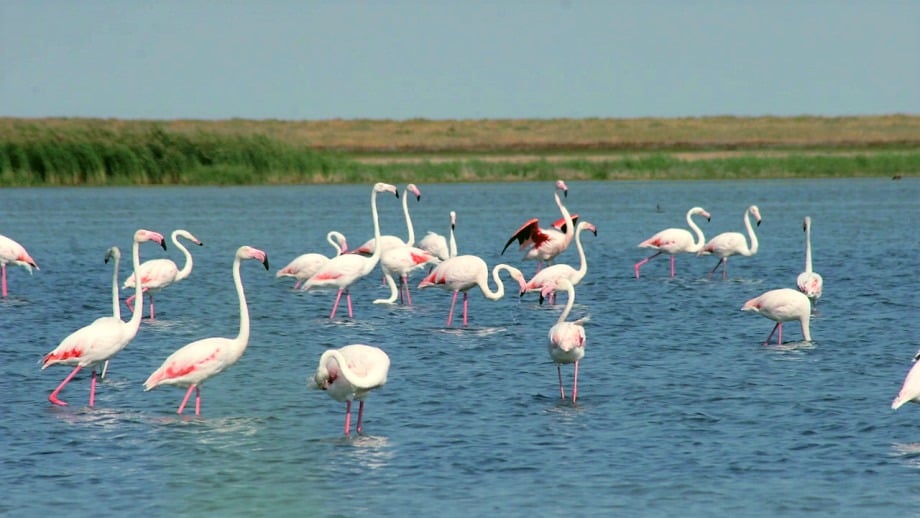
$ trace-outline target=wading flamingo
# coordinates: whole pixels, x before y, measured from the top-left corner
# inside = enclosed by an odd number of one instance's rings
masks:
[[[692,216],[703,215],[710,222],[710,214],[704,209],[700,207],[693,207],[687,212],[686,217],[687,225],[696,233],[696,241],[690,232],[681,228],[669,228],[661,231],[639,244],[638,247],[658,249],[657,252],[636,263],[634,267],[635,277],[640,278],[640,267],[655,257],[663,253],[670,255],[670,276],[675,278],[675,256],[680,253],[698,253],[703,247],[706,241],[703,232],[693,221]]]
[[[143,299],[143,292],[139,286],[135,287],[138,304],[133,311],[131,319],[127,322],[113,316],[102,317],[69,335],[53,350],[42,359],[42,370],[52,365],[77,365],[49,396],[49,402],[58,405],[68,405],[57,397],[60,392],[83,367],[92,367],[92,373],[90,386],[89,407],[94,406],[96,379],[96,365],[113,357],[119,352],[135,337],[140,325]],[[166,249],[165,239],[157,232],[141,229],[135,232],[132,253],[132,261],[135,274],[139,271],[140,260],[139,255],[139,243],[151,241],[156,242]]]
[[[415,243],[415,237],[414,228],[409,211],[408,202],[409,192],[416,196],[417,201],[420,201],[421,193],[416,184],[408,184],[403,192],[402,205],[408,232],[408,239],[404,241],[400,238],[394,235],[383,235],[372,238],[353,251],[353,253],[364,255],[371,255],[376,251],[378,242],[382,244],[381,253],[393,247],[400,246],[413,246]]]
[[[386,383],[390,361],[388,356],[381,348],[360,344],[351,344],[338,349],[329,349],[322,354],[315,375],[308,383],[309,387],[326,391],[335,401],[346,401],[346,412],[344,430],[345,435],[350,435],[351,409],[352,400],[359,400],[359,406],[356,433],[362,433],[364,402],[371,390],[381,387]]]
[[[294,287],[296,290],[306,280],[315,274],[330,258],[319,253],[307,253],[299,256],[294,259],[288,264],[277,272],[276,277],[293,277],[296,281]],[[345,237],[342,233],[335,231],[330,231],[327,235],[327,241],[332,245],[336,252],[333,257],[341,255],[347,252],[347,241]]]
[[[180,271],[175,262],[170,259],[162,258],[145,261],[140,267],[139,274],[133,274],[126,279],[123,285],[125,289],[133,288],[138,277],[142,280],[141,286],[143,291],[149,296],[149,316],[151,320],[155,319],[155,310],[154,295],[163,289],[188,277],[193,269],[193,261],[190,251],[178,240],[179,236],[200,246],[204,244],[190,232],[180,229],[172,232],[171,241],[182,253],[185,257],[185,264]],[[129,296],[124,303],[131,311],[135,296]]]
[[[518,282],[521,290],[523,290],[525,281],[522,273],[518,269],[506,264],[497,264],[492,271],[492,276],[497,286],[497,291],[492,291],[488,284],[488,267],[485,261],[477,256],[469,255],[460,255],[449,259],[436,267],[419,283],[418,288],[422,289],[432,286],[437,286],[453,292],[452,300],[446,326],[451,326],[453,312],[458,293],[463,291],[463,326],[468,324],[468,291],[477,285],[488,300],[499,300],[504,296],[505,290],[504,285],[499,275],[502,270],[507,270],[513,279]]]
[[[552,264],[553,259],[561,253],[570,245],[574,235],[575,223],[578,217],[577,215],[571,215],[562,202],[559,196],[560,190],[567,198],[567,186],[562,180],[558,180],[555,185],[554,196],[555,201],[562,215],[562,219],[554,223],[552,228],[544,229],[539,227],[539,220],[535,218],[531,219],[518,229],[506,243],[501,254],[517,239],[520,250],[525,251],[524,260],[537,260],[537,271],[539,271],[543,263]]]
[[[237,362],[243,354],[249,342],[250,330],[250,318],[240,272],[241,261],[252,259],[260,261],[268,271],[269,265],[267,256],[264,251],[248,246],[242,246],[236,251],[232,267],[232,276],[239,302],[240,320],[239,334],[234,338],[214,337],[197,340],[182,347],[169,356],[157,370],[152,373],[144,383],[145,392],[162,385],[171,385],[188,388],[177,410],[177,414],[182,414],[194,388],[196,394],[195,405],[195,416],[200,415],[201,407],[200,385],[206,380],[218,374]]]
[[[121,318],[118,279],[121,254],[120,249],[116,246],[109,249],[105,257],[104,261],[107,265],[110,259],[114,261],[113,269],[112,292],[113,318],[120,320]],[[105,378],[109,365],[109,359],[104,362],[100,376],[101,380]]]
[[[777,322],[763,344],[768,345],[774,333],[778,331],[777,338],[777,345],[782,345],[782,332],[783,322],[800,320],[804,341],[811,342],[810,327],[811,305],[809,300],[804,294],[789,288],[782,288],[768,291],[755,298],[749,300],[742,306],[741,311],[752,311]]]
[[[575,403],[577,398],[577,385],[579,361],[585,356],[586,335],[583,324],[588,321],[588,316],[572,322],[566,321],[574,304],[575,296],[575,290],[573,284],[564,278],[560,278],[554,286],[547,286],[546,291],[557,289],[564,289],[568,295],[566,306],[556,323],[549,331],[548,340],[549,355],[556,365],[557,369],[561,399],[565,400],[565,394],[560,365],[574,363],[574,378],[572,392],[572,402]]]
[[[897,397],[892,401],[891,408],[895,411],[907,402],[920,403],[920,360],[920,350],[914,356],[914,362],[912,367],[907,374]]]
[[[521,293],[522,297],[526,292],[535,291],[540,292],[540,304],[544,298],[544,287],[556,284],[560,279],[565,278],[574,286],[579,284],[587,272],[587,262],[580,234],[584,230],[588,230],[597,235],[596,227],[591,222],[581,221],[576,224],[575,242],[581,264],[577,270],[568,264],[558,264],[549,266],[543,269],[527,282]],[[555,290],[549,290],[550,303],[555,303]]]
[[[412,305],[408,281],[408,277],[411,272],[423,268],[427,265],[434,265],[441,262],[436,256],[427,251],[420,248],[409,246],[397,246],[385,250],[381,255],[380,262],[387,284],[390,289],[390,296],[386,299],[377,299],[372,302],[376,304],[392,304],[399,298],[403,304]],[[399,288],[397,297],[397,287],[393,277],[399,277]]]
[[[8,296],[7,270],[7,264],[21,266],[28,270],[31,276],[32,268],[40,269],[37,264],[32,258],[23,246],[14,240],[0,234],[0,295],[4,298]]]
[[[811,232],[811,217],[805,217],[803,226],[806,237],[805,271],[799,274],[797,278],[797,288],[803,293],[812,301],[813,306],[816,305],[818,299],[821,297],[823,289],[823,279],[821,275],[813,271],[812,266],[812,254],[810,234]]]
[[[442,261],[457,255],[457,246],[454,235],[454,231],[456,223],[456,211],[450,211],[450,223],[449,240],[442,235],[429,231],[419,244],[419,248],[425,250],[434,255]]]
[[[301,289],[307,290],[313,287],[335,286],[338,290],[330,316],[333,320],[343,292],[346,296],[349,317],[353,318],[352,304],[349,289],[354,282],[370,273],[376,267],[381,255],[381,247],[376,247],[370,257],[356,254],[344,254],[329,260],[325,265],[303,284]],[[380,231],[376,200],[377,192],[389,192],[398,197],[398,191],[394,185],[383,183],[376,183],[371,194],[371,211],[375,238],[380,238]]]
[[[748,216],[753,215],[758,227],[761,222],[761,216],[757,205],[752,205],[744,211],[744,223],[750,238],[750,248],[748,245],[745,236],[738,232],[725,232],[714,237],[699,251],[697,255],[717,255],[720,259],[708,276],[709,278],[722,265],[722,278],[726,280],[727,270],[727,257],[734,255],[753,256],[758,250],[758,241]]]

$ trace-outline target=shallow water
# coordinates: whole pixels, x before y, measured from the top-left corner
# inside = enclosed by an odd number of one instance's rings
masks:
[[[450,294],[436,289],[413,291],[414,307],[371,305],[386,293],[376,272],[353,287],[355,318],[328,319],[334,291],[299,292],[273,274],[296,255],[310,251],[332,253],[324,234],[336,228],[356,247],[372,235],[368,206],[370,186],[202,188],[0,189],[0,232],[23,243],[42,268],[30,277],[22,268],[9,269],[10,298],[0,300],[1,486],[0,512],[20,515],[62,510],[72,515],[118,512],[172,514],[340,516],[469,515],[669,515],[913,515],[920,504],[914,479],[920,466],[920,407],[889,408],[916,351],[918,240],[920,181],[852,180],[708,182],[570,182],[567,207],[598,227],[598,236],[584,235],[589,267],[570,320],[589,314],[587,354],[580,365],[578,405],[559,400],[555,368],[546,353],[546,335],[562,308],[538,305],[534,294],[491,302],[472,290],[469,327],[444,328]],[[144,320],[137,338],[113,360],[109,376],[98,388],[95,408],[87,408],[88,373],[80,373],[61,394],[70,407],[52,407],[46,397],[71,369],[57,366],[41,372],[38,360],[70,332],[111,311],[110,267],[102,262],[107,247],[118,244],[128,258],[133,231],[140,226],[163,232],[186,228],[202,239],[191,277],[157,296],[157,321]],[[446,234],[449,210],[457,211],[459,252],[535,270],[513,250],[498,255],[510,233],[531,216],[547,224],[558,217],[550,183],[420,185],[422,200],[410,202],[418,240],[428,229]],[[203,416],[175,414],[184,391],[166,386],[145,394],[141,382],[175,349],[200,337],[236,335],[239,318],[230,273],[233,252],[244,243],[269,252],[271,272],[250,261],[242,269],[252,320],[251,344],[237,365],[203,385]],[[700,224],[707,236],[743,229],[742,212],[752,202],[762,209],[758,254],[729,259],[728,281],[706,279],[715,257],[678,256],[676,278],[669,278],[667,258],[654,258],[635,280],[631,266],[649,253],[635,245],[664,227],[684,227],[684,213],[693,205],[705,206],[713,218]],[[344,405],[305,385],[324,349],[351,343],[377,344],[392,358],[389,382],[366,401],[365,435],[343,437]],[[802,343],[798,323],[786,324],[783,346],[762,346],[773,322],[739,310],[743,302],[769,289],[792,286],[805,261],[802,218],[811,215],[815,267],[826,283],[812,326],[813,343]],[[379,197],[382,232],[406,235],[397,199]],[[166,253],[144,244],[141,256],[182,258],[172,245]],[[576,263],[574,248],[559,259]],[[569,391],[573,368],[562,370]]]

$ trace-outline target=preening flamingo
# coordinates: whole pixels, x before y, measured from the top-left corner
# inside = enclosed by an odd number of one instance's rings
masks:
[[[449,241],[442,235],[429,231],[419,244],[419,248],[425,250],[434,255],[442,261],[457,255],[457,245],[455,240],[454,233],[456,222],[456,211],[450,211],[450,220]]]
[[[349,289],[352,284],[372,271],[380,259],[382,247],[375,247],[373,253],[369,257],[356,254],[344,254],[329,260],[326,264],[302,285],[302,289],[306,290],[315,287],[336,286],[338,290],[330,316],[333,320],[343,292],[345,293],[348,307],[349,318],[353,318],[352,304]],[[377,192],[390,192],[398,197],[397,188],[391,184],[376,183],[371,194],[371,210],[375,239],[380,237],[380,231],[376,201]]]
[[[415,238],[414,227],[410,216],[408,204],[408,194],[413,193],[418,201],[420,201],[421,193],[416,184],[408,184],[404,190],[402,201],[402,206],[407,227],[408,239],[404,241],[396,235],[386,235],[376,236],[369,240],[353,251],[353,253],[365,255],[372,255],[377,249],[376,243],[382,243],[381,253],[393,247],[400,246],[413,246],[415,243]]]
[[[783,322],[799,320],[801,324],[804,341],[811,341],[810,329],[811,303],[805,295],[796,290],[784,288],[768,291],[755,298],[749,300],[742,306],[741,311],[752,311],[777,322],[763,344],[768,345],[774,333],[778,331],[777,344],[782,346],[782,330]]]
[[[504,296],[505,290],[504,285],[499,275],[502,270],[508,271],[512,278],[518,282],[522,291],[525,281],[522,273],[518,269],[506,264],[497,264],[492,271],[492,276],[497,286],[497,291],[492,291],[488,284],[488,267],[484,260],[476,256],[470,255],[460,255],[448,259],[436,267],[419,283],[418,288],[422,289],[432,286],[437,286],[453,292],[452,300],[446,326],[451,326],[453,312],[458,293],[463,291],[463,326],[468,324],[468,291],[472,288],[478,286],[488,300],[499,300]]]
[[[655,257],[663,253],[670,255],[670,276],[675,278],[675,256],[680,253],[697,253],[704,247],[705,239],[703,232],[693,221],[692,216],[697,215],[703,215],[708,222],[711,216],[706,210],[700,207],[693,207],[687,212],[686,217],[687,225],[696,233],[696,241],[690,232],[681,228],[669,228],[661,231],[639,244],[638,247],[658,249],[657,252],[636,263],[634,267],[635,276],[638,280],[640,273],[640,267]]]
[[[49,402],[61,406],[68,404],[58,398],[60,392],[83,367],[92,367],[92,374],[90,386],[89,407],[94,406],[96,379],[96,365],[113,357],[125,347],[136,336],[141,320],[143,292],[140,286],[135,286],[135,293],[138,303],[133,311],[131,319],[127,322],[113,316],[102,317],[69,335],[53,350],[44,356],[42,363],[42,370],[52,365],[77,365],[49,396]],[[162,235],[156,232],[141,229],[135,232],[132,253],[134,273],[138,273],[140,264],[139,251],[139,243],[151,241],[156,242],[166,249],[165,241]]]
[[[568,264],[557,264],[546,267],[536,274],[531,280],[527,282],[521,293],[522,297],[526,292],[535,291],[540,292],[540,302],[542,303],[544,296],[543,287],[556,284],[561,279],[566,278],[573,286],[578,285],[587,273],[587,264],[586,257],[581,239],[582,230],[588,230],[597,235],[596,227],[591,222],[581,221],[576,224],[575,242],[581,264],[577,270]],[[550,302],[553,303],[555,298],[555,289],[549,292]]]
[[[575,222],[579,216],[571,215],[562,202],[559,196],[560,190],[567,198],[567,186],[562,180],[558,180],[555,185],[554,196],[555,201],[562,215],[562,219],[554,223],[552,228],[544,229],[539,227],[539,220],[535,218],[531,219],[518,229],[506,243],[501,254],[517,239],[520,250],[525,251],[524,260],[538,260],[538,272],[542,263],[552,264],[553,259],[564,251],[570,245],[574,236]]]
[[[797,278],[797,288],[811,300],[813,305],[817,303],[817,300],[821,297],[823,289],[823,279],[821,275],[813,271],[812,266],[812,252],[810,235],[811,231],[811,218],[806,215],[803,226],[806,237],[805,271],[799,274]]]
[[[350,434],[351,410],[352,400],[359,400],[359,406],[356,433],[362,433],[364,401],[371,391],[386,384],[390,361],[388,355],[380,348],[362,344],[351,344],[338,349],[329,349],[322,354],[315,375],[308,382],[309,387],[326,391],[335,401],[346,401],[346,413],[344,431],[346,436]]]
[[[891,408],[895,411],[907,402],[920,403],[920,360],[920,350],[914,356],[914,362],[912,367],[909,371],[905,378],[901,388],[896,398],[892,401]]]
[[[242,246],[236,251],[232,267],[232,275],[239,303],[240,321],[239,331],[236,338],[214,337],[197,340],[182,347],[169,356],[157,370],[152,373],[144,383],[145,392],[162,385],[173,385],[188,388],[177,410],[177,414],[182,414],[194,388],[196,394],[195,407],[195,416],[200,415],[201,407],[200,385],[206,380],[218,374],[237,362],[244,353],[249,341],[250,333],[250,318],[240,272],[241,261],[252,259],[260,261],[268,271],[269,263],[265,251],[248,246]]]
[[[708,276],[709,278],[722,265],[722,278],[726,280],[727,270],[727,257],[734,255],[753,256],[758,250],[758,240],[748,216],[753,215],[758,227],[761,222],[761,216],[757,205],[752,205],[745,210],[743,219],[750,239],[750,246],[748,246],[745,236],[738,232],[725,232],[714,237],[701,249],[698,255],[717,255],[720,259]]]
[[[299,256],[294,259],[288,264],[277,272],[276,277],[293,277],[296,281],[294,287],[296,290],[306,280],[315,274],[322,266],[331,259],[327,256],[317,253],[307,253]],[[345,237],[342,233],[335,231],[330,231],[327,235],[327,241],[332,245],[335,250],[335,257],[347,252],[347,241]]]
[[[37,264],[22,245],[10,238],[0,234],[0,294],[4,298],[8,296],[7,265],[10,264],[21,266],[28,270],[31,276],[32,268],[40,269]]]
[[[390,296],[386,299],[377,299],[372,302],[376,304],[394,303],[398,297],[406,305],[411,305],[411,297],[408,282],[408,276],[413,271],[423,268],[427,265],[434,265],[441,262],[436,256],[427,251],[420,248],[405,245],[389,248],[381,254],[380,262],[387,284],[390,289]],[[397,298],[397,287],[393,277],[399,277],[399,293]]]
[[[565,394],[560,365],[574,363],[574,378],[572,392],[572,402],[575,403],[577,398],[577,383],[579,362],[585,355],[586,335],[583,324],[588,321],[588,316],[572,322],[566,321],[574,304],[575,296],[574,286],[568,279],[560,278],[555,282],[555,287],[548,285],[544,290],[564,289],[568,295],[566,306],[556,323],[549,331],[548,340],[549,355],[556,365],[557,369],[561,399],[565,400]]]
[[[145,261],[141,266],[138,274],[133,274],[126,279],[123,285],[125,289],[133,288],[138,277],[142,280],[141,286],[143,291],[149,296],[149,316],[151,320],[155,319],[155,308],[154,295],[163,289],[188,277],[193,269],[193,261],[190,251],[178,240],[179,236],[200,246],[204,244],[192,234],[186,230],[179,229],[171,232],[171,241],[182,253],[185,257],[185,264],[180,271],[174,260],[162,258]],[[131,311],[134,295],[126,299],[125,304]]]

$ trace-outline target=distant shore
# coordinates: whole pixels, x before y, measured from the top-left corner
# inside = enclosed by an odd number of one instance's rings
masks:
[[[662,119],[405,120],[342,120],[308,121],[251,120],[132,120],[65,118],[30,119],[0,118],[0,186],[357,183],[380,179],[393,182],[514,181],[563,178],[605,180],[912,176],[920,173],[920,115],[883,115],[859,117],[717,117]]]

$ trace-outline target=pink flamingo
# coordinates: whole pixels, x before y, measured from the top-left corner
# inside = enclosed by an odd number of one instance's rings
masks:
[[[200,415],[201,407],[200,385],[206,380],[218,374],[238,361],[243,354],[248,344],[250,335],[250,319],[240,272],[241,261],[252,259],[260,261],[268,271],[269,265],[267,256],[264,251],[248,246],[241,246],[235,253],[232,269],[232,275],[239,302],[240,320],[239,334],[234,338],[214,337],[197,340],[182,347],[169,356],[158,369],[153,372],[144,383],[145,392],[162,385],[171,385],[188,388],[177,410],[177,414],[182,414],[194,388],[196,393],[195,408],[195,416]]]
[[[419,243],[419,248],[423,249],[435,256],[442,261],[457,255],[457,246],[454,235],[454,231],[456,223],[456,211],[450,211],[450,224],[449,241],[442,235],[429,231],[423,239]]]
[[[3,279],[0,283],[0,294],[4,298],[8,296],[7,269],[7,265],[10,264],[21,266],[28,270],[31,276],[32,268],[40,269],[37,264],[22,245],[14,240],[3,235],[0,235],[0,279]]]
[[[368,257],[356,254],[344,254],[329,260],[325,265],[303,284],[301,289],[305,290],[315,287],[334,286],[339,289],[330,316],[333,320],[343,292],[346,296],[349,317],[353,318],[352,304],[349,289],[354,282],[370,273],[378,263],[382,252],[380,247],[375,247],[373,253]],[[397,188],[391,184],[377,183],[372,190],[371,199],[371,209],[375,239],[380,237],[380,231],[376,201],[377,192],[390,192],[398,197]]]
[[[353,253],[364,255],[372,255],[376,250],[376,243],[382,243],[381,253],[391,248],[398,246],[413,246],[415,242],[415,238],[414,227],[410,216],[408,204],[408,195],[410,192],[416,196],[417,201],[420,201],[421,193],[416,185],[409,183],[404,190],[402,201],[402,206],[407,227],[408,234],[408,238],[405,242],[400,238],[394,235],[383,235],[372,238],[353,251]]]
[[[351,344],[338,349],[329,349],[322,354],[315,375],[308,383],[309,387],[326,391],[335,401],[346,401],[345,435],[350,435],[351,407],[352,400],[359,400],[359,406],[356,433],[361,434],[365,399],[371,391],[386,384],[390,361],[388,356],[381,348],[360,344]]]
[[[189,251],[177,238],[182,237],[200,246],[204,244],[190,232],[180,229],[172,232],[171,241],[185,256],[185,264],[181,271],[173,260],[164,258],[148,260],[141,264],[139,274],[129,276],[123,284],[123,288],[127,289],[134,288],[137,278],[141,279],[142,290],[150,296],[149,308],[149,316],[151,320],[155,319],[155,311],[154,294],[171,285],[183,280],[189,276],[193,268],[193,260]],[[134,296],[130,296],[125,301],[126,306],[131,310]]]
[[[324,255],[317,253],[307,253],[298,256],[287,265],[277,272],[276,277],[292,277],[296,279],[294,289],[300,288],[301,283],[313,276],[330,258]],[[332,245],[336,252],[333,257],[341,255],[347,252],[347,242],[345,236],[339,232],[335,231],[330,231],[327,235],[327,241]]]
[[[499,275],[502,270],[508,271],[512,278],[517,280],[523,291],[525,282],[523,275],[518,269],[506,264],[497,264],[492,271],[492,276],[497,286],[497,291],[492,291],[488,284],[488,267],[484,260],[474,255],[460,255],[449,259],[436,267],[419,283],[418,288],[422,289],[432,286],[437,286],[453,292],[452,300],[446,326],[451,326],[453,312],[458,293],[463,291],[463,326],[468,324],[468,291],[477,285],[488,300],[498,300],[502,298],[505,292],[504,285]]]
[[[706,210],[700,207],[693,207],[687,212],[686,217],[687,224],[696,233],[696,241],[688,230],[680,228],[669,228],[661,231],[639,244],[639,248],[653,248],[659,251],[636,263],[634,267],[635,277],[640,278],[640,267],[662,253],[670,254],[670,276],[675,278],[675,256],[680,253],[697,253],[703,248],[705,241],[704,234],[691,218],[695,215],[703,215],[708,222],[711,216]]]
[[[398,298],[407,305],[412,305],[408,282],[409,273],[429,265],[437,264],[441,262],[436,256],[423,249],[404,245],[390,248],[383,252],[380,259],[380,263],[387,283],[391,292],[389,298],[373,300],[374,304],[393,304],[397,298],[397,286],[392,276],[398,276],[400,280]]]
[[[811,217],[805,217],[803,226],[806,237],[806,246],[805,271],[799,274],[797,278],[797,288],[811,300],[813,305],[816,305],[818,299],[821,297],[823,289],[823,279],[821,275],[813,271],[812,266],[812,254],[810,234],[811,226]]]
[[[920,403],[920,360],[920,350],[914,355],[914,362],[912,367],[907,374],[897,397],[892,401],[891,408],[895,411],[907,402]]]
[[[768,291],[755,298],[749,300],[742,306],[741,311],[752,311],[777,322],[763,345],[768,345],[774,333],[778,331],[777,340],[777,345],[782,345],[782,330],[783,322],[796,320],[800,320],[804,341],[811,341],[810,329],[811,303],[805,295],[796,290],[784,288]]]
[[[568,295],[566,306],[556,323],[549,331],[548,340],[549,353],[557,368],[561,398],[565,400],[565,394],[561,372],[561,365],[565,364],[574,363],[574,379],[572,391],[572,399],[573,405],[577,398],[577,383],[579,362],[585,355],[586,335],[583,324],[588,321],[588,316],[572,322],[566,322],[575,300],[575,291],[574,286],[567,278],[561,278],[556,281],[555,286],[547,285],[545,291],[556,289],[565,289]]]
[[[726,279],[727,257],[734,255],[753,256],[758,250],[758,240],[750,222],[749,216],[753,215],[758,227],[761,222],[761,216],[757,205],[751,205],[744,213],[744,221],[751,243],[749,248],[744,235],[738,232],[725,232],[714,237],[699,251],[697,255],[706,255],[713,254],[718,256],[720,260],[709,274],[709,278],[722,265],[722,279]]]
[[[543,302],[544,295],[543,288],[549,285],[555,284],[561,279],[566,278],[573,286],[578,285],[587,273],[587,261],[581,239],[582,230],[588,230],[597,235],[596,227],[591,223],[583,221],[579,221],[576,226],[575,241],[581,264],[577,270],[568,264],[557,264],[549,266],[543,269],[527,282],[521,293],[522,297],[526,292],[535,291],[540,291],[540,302]],[[549,290],[550,303],[555,302],[555,290]]]
[[[72,372],[65,378],[49,396],[49,401],[54,404],[63,406],[68,404],[58,398],[60,392],[83,367],[92,367],[92,374],[90,387],[89,406],[94,406],[96,379],[96,365],[113,357],[132,341],[138,330],[141,318],[143,293],[139,285],[135,289],[138,303],[133,312],[130,321],[124,323],[119,317],[102,317],[69,335],[53,350],[42,359],[42,370],[52,365],[76,365]],[[133,254],[133,266],[136,274],[139,269],[139,243],[153,241],[166,248],[165,241],[162,235],[156,232],[140,229],[134,233]]]
[[[562,253],[571,243],[574,236],[574,225],[578,215],[571,215],[562,202],[559,196],[560,190],[567,198],[567,186],[562,180],[558,180],[555,185],[554,196],[555,201],[562,215],[562,219],[553,223],[553,228],[545,229],[539,227],[539,220],[535,218],[531,219],[518,229],[506,243],[501,254],[517,239],[521,251],[526,250],[523,260],[538,260],[537,272],[543,263],[551,264],[555,257]]]

